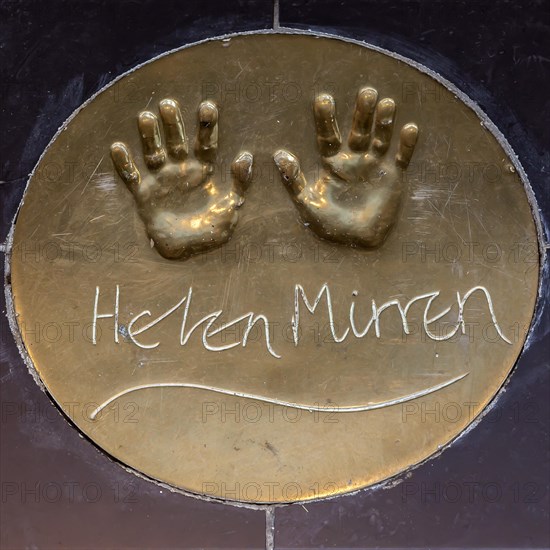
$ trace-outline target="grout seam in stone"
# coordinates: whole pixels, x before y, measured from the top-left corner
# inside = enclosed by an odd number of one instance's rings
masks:
[[[265,550],[274,550],[274,541],[275,519],[275,507],[267,507],[266,510],[266,533]]]
[[[280,28],[280,9],[279,0],[274,0],[273,11],[273,29],[275,30],[279,30]]]

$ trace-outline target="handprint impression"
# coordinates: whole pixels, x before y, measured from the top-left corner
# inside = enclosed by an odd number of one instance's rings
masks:
[[[237,222],[237,209],[243,204],[245,192],[251,180],[253,157],[250,152],[243,152],[236,157],[232,164],[233,183],[225,189],[214,178],[214,163],[217,151],[218,131],[218,109],[212,101],[205,101],[200,104],[198,112],[199,126],[195,149],[195,159],[188,158],[188,145],[181,113],[177,102],[171,98],[160,101],[159,109],[164,129],[166,150],[162,143],[158,120],[155,114],[146,110],[138,115],[138,125],[143,149],[146,175],[142,175],[135,164],[127,146],[119,141],[111,145],[111,156],[116,170],[134,196],[149,236],[162,256],[169,259],[185,259],[223,244],[229,240]]]
[[[349,150],[341,151],[341,137],[335,117],[335,103],[332,95],[322,94],[313,101],[317,135],[317,144],[322,157],[323,171],[317,181],[307,181],[296,156],[285,150],[275,152],[274,160],[303,219],[317,235],[328,240],[363,247],[377,247],[382,244],[396,220],[404,188],[401,173],[409,165],[418,137],[418,127],[411,122],[402,127],[395,159],[386,157],[392,136],[395,111],[395,102],[388,98],[377,101],[378,95],[375,89],[367,87],[359,91],[348,141]]]

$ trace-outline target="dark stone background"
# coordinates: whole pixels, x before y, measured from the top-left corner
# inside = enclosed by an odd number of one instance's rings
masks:
[[[550,435],[550,399],[549,354],[550,312],[547,268],[545,289],[530,347],[522,355],[506,392],[500,397],[494,410],[471,432],[433,460],[414,470],[407,482],[387,490],[370,491],[325,502],[275,509],[275,548],[419,548],[472,548],[476,547],[549,548]],[[101,453],[65,421],[27,373],[2,314],[0,338],[0,488],[0,548],[262,548],[265,543],[265,512],[209,503],[171,493],[128,473]],[[160,53],[203,38],[231,32],[273,27],[273,3],[268,0],[213,1],[47,0],[22,2],[1,0],[0,5],[0,84],[2,101],[0,119],[0,243],[5,237],[31,170],[58,127],[84,101],[114,77]],[[280,26],[319,30],[363,40],[408,56],[439,72],[473,98],[499,127],[517,153],[533,185],[547,228],[550,215],[549,173],[550,167],[550,10],[546,2],[460,1],[292,1],[280,0]],[[37,482],[42,490],[36,498],[31,492]]]

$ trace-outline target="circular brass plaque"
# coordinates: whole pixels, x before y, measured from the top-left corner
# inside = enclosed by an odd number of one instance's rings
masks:
[[[11,254],[13,310],[22,345],[46,390],[80,430],[110,455],[147,476],[184,490],[221,499],[260,503],[301,501],[353,491],[387,479],[433,455],[461,433],[494,398],[514,366],[530,326],[537,294],[539,258],[535,223],[519,166],[474,109],[440,82],[402,59],[355,43],[305,34],[255,34],[212,40],[165,55],[118,79],[82,107],[57,134],[32,175],[13,231]]]

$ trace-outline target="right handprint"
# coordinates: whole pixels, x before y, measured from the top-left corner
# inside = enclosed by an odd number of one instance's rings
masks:
[[[366,86],[358,92],[347,149],[342,151],[342,141],[336,118],[335,101],[331,95],[321,94],[314,100],[314,112],[318,146],[322,159],[323,169],[317,181],[307,181],[302,171],[297,157],[288,151],[281,149],[274,154],[274,160],[304,222],[320,237],[345,244],[372,248],[380,246],[396,221],[404,188],[402,174],[409,164],[417,141],[419,130],[415,123],[405,124],[401,130],[395,156],[387,155],[392,137],[395,112],[395,102],[388,98],[378,101],[377,90]]]

